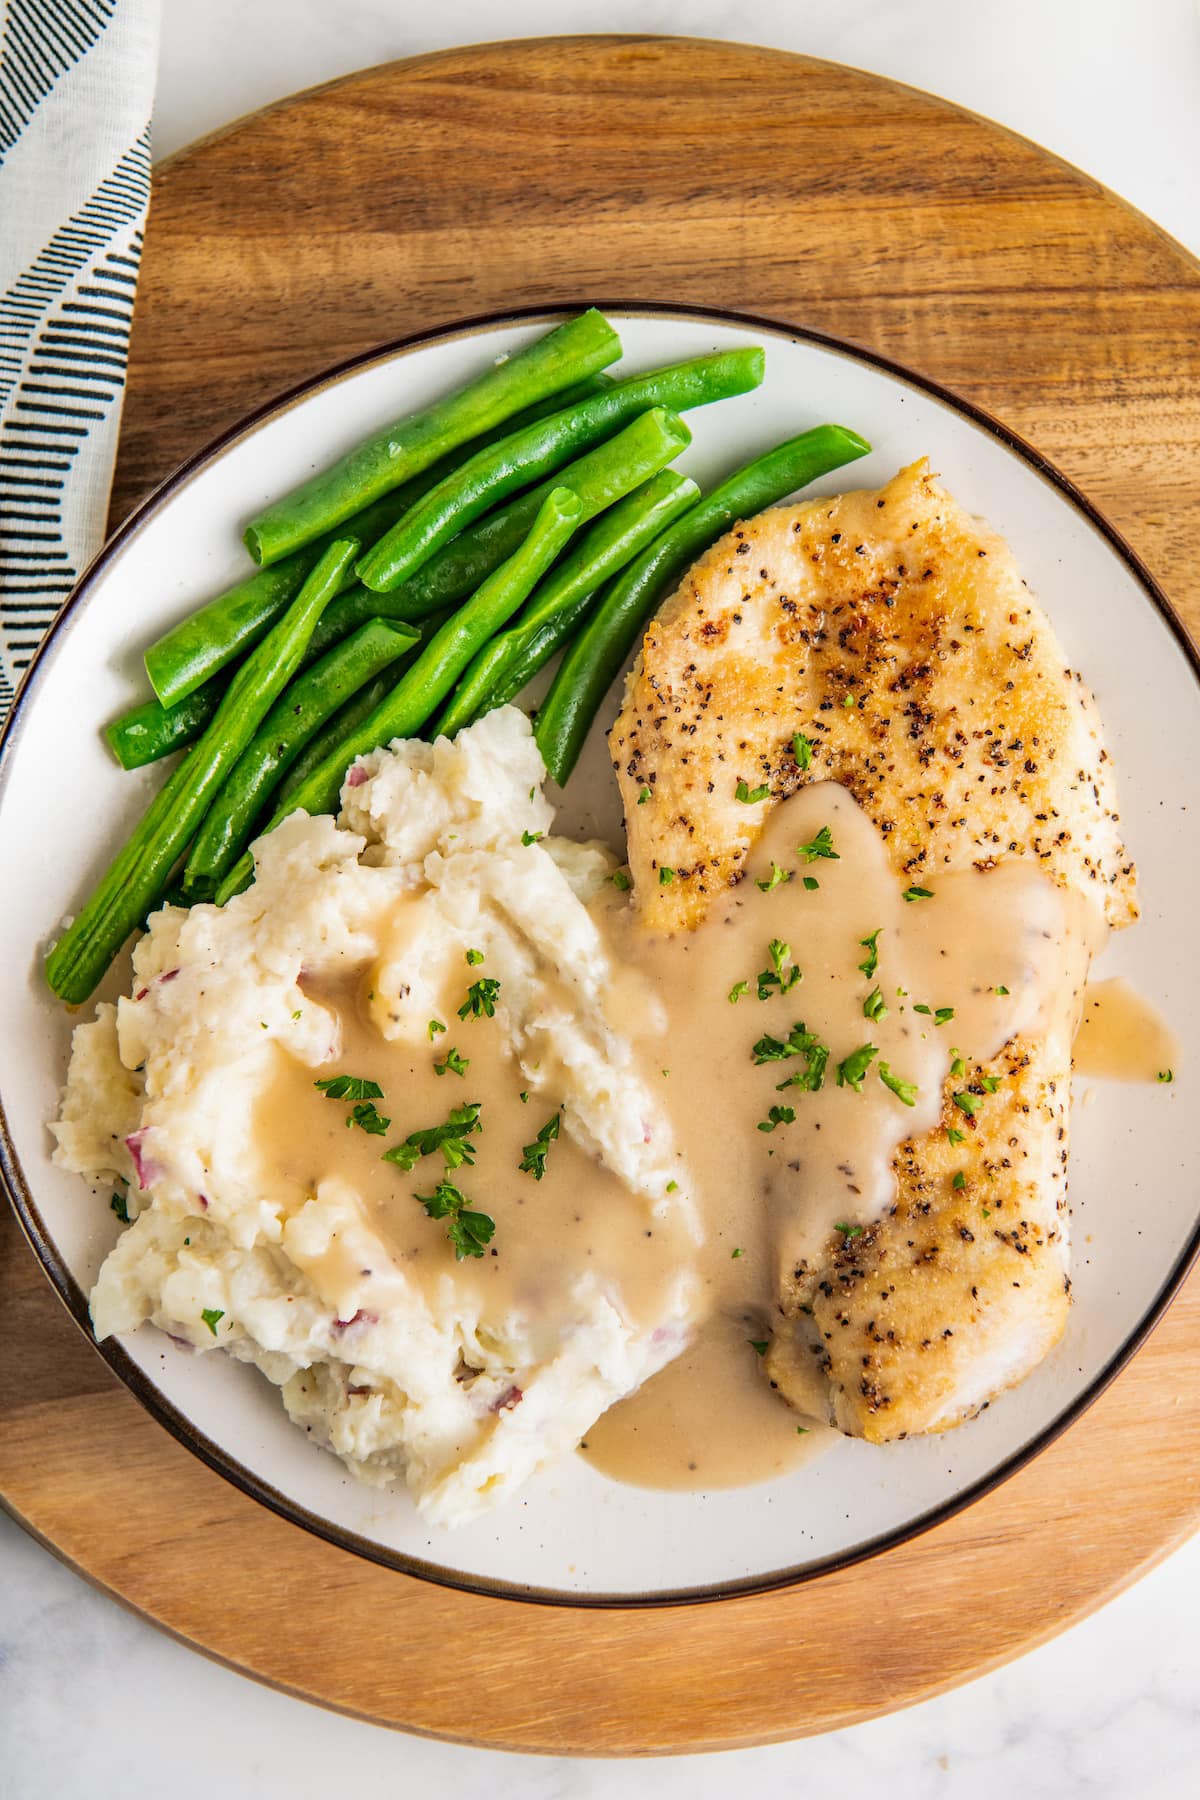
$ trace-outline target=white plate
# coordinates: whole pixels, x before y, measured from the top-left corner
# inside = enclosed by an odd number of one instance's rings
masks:
[[[1187,811],[1200,752],[1195,656],[1165,602],[1127,548],[1066,482],[1002,428],[906,373],[827,341],[740,317],[625,307],[612,310],[632,371],[745,342],[767,345],[767,380],[758,392],[688,416],[696,439],[678,465],[705,484],[778,440],[828,419],[858,428],[876,446],[871,456],[817,488],[878,484],[925,452],[955,495],[1006,535],[1072,661],[1095,688],[1118,769],[1127,840],[1142,870],[1143,921],[1106,951],[1100,974],[1125,973],[1168,1017],[1183,1041],[1183,1079],[1170,1088],[1099,1084],[1094,1104],[1076,1104],[1072,1168],[1075,1303],[1065,1343],[1020,1387],[956,1433],[879,1448],[846,1440],[819,1462],[759,1487],[694,1495],[620,1487],[574,1458],[538,1477],[506,1511],[451,1535],[423,1526],[406,1495],[364,1489],[287,1422],[276,1392],[254,1371],[223,1357],[186,1355],[150,1328],[101,1348],[111,1366],[167,1428],[233,1481],[292,1519],[364,1554],[455,1585],[578,1602],[713,1596],[773,1584],[873,1553],[930,1524],[1008,1474],[1088,1405],[1152,1325],[1196,1252],[1200,1140],[1179,1109],[1200,1056],[1200,960],[1191,952],[1198,859]],[[237,532],[247,516],[369,432],[450,388],[553,322],[542,314],[488,321],[399,345],[347,366],[262,413],[180,471],[123,527],[79,585],[29,674],[0,747],[0,903],[5,953],[0,969],[0,1168],[35,1249],[72,1314],[87,1329],[86,1293],[118,1227],[81,1181],[53,1167],[45,1122],[56,1110],[72,1022],[46,991],[40,972],[42,944],[100,871],[161,777],[118,772],[97,732],[137,691],[141,648],[188,609],[245,572]],[[566,829],[613,828],[616,813],[607,761],[597,732],[573,788]]]

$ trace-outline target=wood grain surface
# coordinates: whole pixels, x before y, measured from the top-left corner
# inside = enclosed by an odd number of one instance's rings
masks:
[[[1147,220],[1049,154],[944,102],[850,70],[770,51],[680,40],[597,38],[482,46],[371,70],[243,120],[158,170],[134,336],[113,522],[204,440],[283,388],[380,341],[507,305],[632,298],[749,309],[846,337],[900,359],[991,409],[1044,450],[1125,533],[1194,628],[1200,626],[1200,267]],[[0,1490],[14,1515],[91,1579],[192,1645],[282,1688],[371,1719],[437,1735],[523,1750],[621,1755],[730,1747],[827,1729],[914,1702],[1024,1652],[1102,1602],[1187,1536],[1200,1519],[1200,1277],[1193,1277],[1135,1361],[1082,1420],[1002,1489],[904,1548],[792,1590],[686,1608],[599,1612],[467,1596],[376,1567],[275,1517],[208,1471],[139,1408],[69,1321],[6,1213],[0,1220]]]

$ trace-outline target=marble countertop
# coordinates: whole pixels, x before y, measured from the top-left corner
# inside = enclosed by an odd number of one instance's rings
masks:
[[[0,1792],[14,1800],[133,1800],[166,1789],[174,1800],[232,1800],[280,1794],[304,1800],[344,1787],[471,1800],[586,1800],[613,1795],[702,1800],[751,1783],[763,1800],[811,1789],[854,1796],[882,1789],[893,1799],[1093,1796],[1167,1800],[1195,1794],[1200,1729],[1200,1537],[1092,1618],[1013,1665],[913,1710],[814,1740],[721,1756],[622,1765],[499,1755],[410,1738],[322,1712],[206,1662],[95,1592],[0,1515]],[[1200,248],[1200,5],[1194,0],[1091,0],[795,0],[512,0],[501,10],[482,0],[440,0],[435,19],[403,0],[163,0],[163,43],[154,139],[158,157],[268,100],[371,63],[488,38],[574,31],[660,31],[764,43],[854,64],[943,94],[1031,136],[1117,190],[1197,252]]]

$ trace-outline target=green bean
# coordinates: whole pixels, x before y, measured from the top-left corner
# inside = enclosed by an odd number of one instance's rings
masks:
[[[341,703],[389,666],[418,639],[416,630],[381,620],[370,620],[287,686],[272,707],[220,789],[193,842],[181,882],[185,904],[211,899],[222,877],[251,841],[254,825],[286,771],[315,731],[330,719]]]
[[[314,624],[360,546],[351,538],[331,545],[284,616],[237,673],[201,742],[182,759],[89,899],[46,957],[46,977],[53,991],[70,1004],[82,1003],[96,986],[125,941],[165,893],[172,872],[215,794],[294,672]]]
[[[357,757],[393,740],[415,735],[445,697],[480,645],[512,616],[556,557],[579,522],[583,510],[576,494],[565,488],[555,488],[542,504],[531,531],[513,556],[493,573],[466,605],[451,616],[380,704],[328,753],[302,783],[291,789],[267,826],[268,832],[298,807],[314,815],[335,811],[347,770]],[[216,895],[220,905],[244,886],[252,870],[249,855],[234,866]]]
[[[466,441],[476,437],[524,409],[613,363],[621,354],[620,338],[599,312],[591,308],[486,370],[470,384],[377,432],[326,469],[259,513],[246,528],[245,540],[256,563],[268,565],[334,527]]]
[[[361,559],[355,570],[366,586],[386,593],[419,570],[439,549],[485,511],[531,481],[554,473],[584,448],[608,436],[631,417],[655,406],[682,410],[748,391],[761,383],[765,358],[760,348],[748,348],[707,356],[618,382],[610,390],[556,413],[475,454],[406,513]]]
[[[202,735],[215,713],[229,682],[219,677],[168,709],[155,699],[151,699],[131,709],[104,727],[104,736],[117,760],[125,770],[133,770],[165,757],[195,741]]]
[[[738,519],[751,516],[822,475],[869,452],[866,440],[842,427],[827,424],[784,443],[739,470],[690,510],[612,581],[584,628],[568,648],[537,718],[534,732],[548,771],[561,787],[569,776],[604,697],[636,644],[638,635],[659,602],[696,558]]]
[[[410,628],[417,634],[413,645],[387,670],[370,681],[342,705],[336,713],[311,738],[288,769],[275,797],[276,813],[286,812],[289,795],[304,782],[315,767],[325,759],[329,752],[354,730],[394,688],[398,679],[420,653],[423,642],[428,642],[450,614],[444,612],[433,616]]]
[[[429,735],[453,735],[483,713],[513,698],[574,631],[604,582],[643,549],[700,496],[695,482],[666,468],[600,516],[575,549],[543,580],[514,624],[483,647],[461,679],[449,703]]]
[[[576,401],[612,387],[612,379],[599,373],[526,409],[511,420],[455,449],[432,466],[352,516],[341,531],[332,532],[249,576],[184,618],[146,650],[144,660],[151,686],[165,708],[172,707],[257,643],[289,604],[334,537],[356,536],[365,544],[373,543],[427,492],[481,448]],[[313,659],[367,618],[386,612],[377,595],[370,609],[358,608],[353,619],[335,603],[322,617],[308,655]],[[343,588],[356,586],[352,570],[343,576]],[[164,727],[156,719],[151,730],[160,735]]]

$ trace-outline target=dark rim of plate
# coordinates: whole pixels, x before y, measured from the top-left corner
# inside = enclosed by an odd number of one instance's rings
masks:
[[[1029,1441],[984,1476],[902,1526],[829,1557],[751,1577],[677,1590],[625,1593],[596,1593],[544,1588],[475,1575],[395,1551],[316,1515],[254,1473],[202,1432],[162,1394],[118,1341],[95,1342],[86,1299],[42,1219],[17,1157],[0,1096],[0,1178],[29,1242],[61,1301],[88,1341],[151,1415],[203,1462],[245,1493],[299,1527],[375,1563],[447,1587],[483,1595],[572,1608],[633,1608],[705,1603],[802,1584],[894,1549],[951,1518],[1019,1472],[1086,1412],[1148,1338],[1200,1253],[1200,1219],[1144,1317],[1079,1396]],[[0,788],[6,759],[65,627],[90,599],[98,579],[138,531],[163,508],[186,481],[259,425],[353,373],[419,349],[518,323],[552,323],[592,305],[611,315],[704,320],[819,347],[880,370],[962,415],[1013,452],[1084,517],[1128,568],[1166,623],[1199,683],[1200,653],[1150,571],[1111,523],[1075,485],[1021,436],[974,403],[889,357],[832,335],[746,312],[632,300],[581,299],[577,305],[536,305],[480,315],[400,338],[339,363],[253,411],[179,466],[128,517],[97,555],[63,605],[24,676],[0,737]]]

